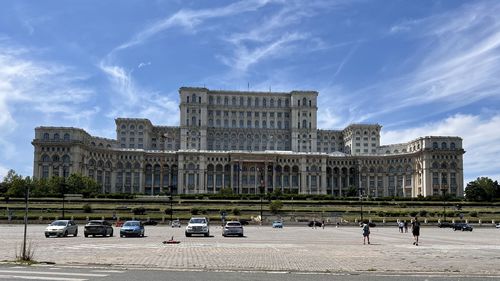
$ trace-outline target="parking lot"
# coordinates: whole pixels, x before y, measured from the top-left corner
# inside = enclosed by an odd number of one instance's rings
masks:
[[[371,229],[371,245],[363,245],[361,231],[359,227],[331,227],[313,229],[306,226],[286,226],[282,229],[274,229],[269,226],[245,226],[245,237],[221,237],[221,226],[210,226],[211,237],[184,237],[184,226],[180,228],[172,228],[165,226],[146,226],[146,236],[142,238],[119,238],[119,228],[114,228],[114,237],[83,237],[83,225],[79,226],[79,237],[45,238],[44,233],[45,225],[28,225],[28,239],[34,247],[36,261],[70,265],[77,264],[108,265],[123,267],[178,269],[273,271],[348,272],[367,271],[374,272],[447,272],[455,274],[477,274],[500,275],[500,230],[493,227],[477,227],[471,232],[454,231],[448,228],[422,227],[419,247],[412,245],[413,239],[410,233],[399,233],[397,227],[376,227]],[[0,260],[15,260],[15,251],[22,245],[23,225],[0,225],[2,239],[0,245]],[[172,238],[181,242],[178,244],[165,244],[161,242]]]

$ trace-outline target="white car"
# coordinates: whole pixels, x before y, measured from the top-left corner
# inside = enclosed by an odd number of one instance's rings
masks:
[[[239,221],[227,221],[222,231],[222,236],[227,237],[225,236],[233,235],[242,237],[244,236],[243,227]]]
[[[181,223],[179,219],[175,219],[177,220],[173,220],[171,223],[171,227],[176,227],[180,228],[181,227]]]
[[[68,235],[72,235],[76,237],[78,233],[78,227],[76,223],[72,220],[57,220],[55,221],[54,221],[46,227],[45,231],[45,235],[47,238],[51,236],[64,237]]]
[[[194,217],[189,220],[189,221],[187,226],[185,230],[185,237],[189,237],[193,234],[202,234],[206,237],[210,236],[208,219],[204,217]]]

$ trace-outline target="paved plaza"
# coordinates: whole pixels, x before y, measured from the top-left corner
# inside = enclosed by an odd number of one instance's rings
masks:
[[[399,233],[397,227],[376,227],[371,229],[371,245],[363,245],[361,231],[359,227],[331,227],[313,229],[305,226],[292,226],[281,229],[273,229],[269,226],[245,226],[245,238],[221,237],[221,226],[211,226],[211,237],[184,237],[184,227],[174,229],[164,226],[146,226],[146,238],[119,238],[119,228],[114,229],[115,236],[106,238],[84,238],[81,224],[78,237],[55,238],[45,238],[43,232],[46,225],[28,225],[28,238],[36,249],[35,260],[42,262],[53,262],[60,265],[110,265],[125,268],[152,268],[178,270],[201,270],[319,272],[384,272],[400,274],[426,272],[433,273],[446,273],[460,275],[473,274],[500,275],[500,230],[490,227],[476,227],[473,232],[464,232],[434,227],[423,227],[421,231],[421,242],[419,246],[412,245],[413,239],[410,233]],[[14,260],[16,248],[21,246],[23,234],[23,225],[0,225],[0,229],[2,237],[0,245],[0,260]],[[174,245],[166,245],[161,242],[172,237],[182,243]]]

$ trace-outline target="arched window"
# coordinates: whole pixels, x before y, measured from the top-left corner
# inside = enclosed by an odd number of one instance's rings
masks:
[[[434,169],[438,169],[439,168],[439,164],[436,162],[435,161],[432,165],[433,170]]]
[[[259,98],[255,98],[254,104],[255,102],[255,107],[258,107],[260,105]]]
[[[265,107],[267,106],[267,100],[264,98],[262,102],[264,108]]]
[[[274,107],[274,99],[271,99],[270,102],[270,107]]]
[[[213,105],[214,100],[213,102],[213,96],[210,96],[209,99],[209,104],[212,105]]]
[[[50,162],[50,157],[47,155],[43,155],[42,158],[42,162]]]
[[[307,101],[306,98],[303,98],[302,101],[303,106],[306,106],[307,105]]]
[[[220,105],[221,103],[221,98],[219,95],[217,98],[217,104]]]
[[[196,103],[196,94],[192,94],[192,103]]]
[[[228,105],[229,102],[228,97],[224,97],[224,105]]]
[[[456,150],[456,146],[454,142],[451,142],[450,145],[450,149],[454,150],[455,148]]]
[[[446,142],[442,142],[441,144],[441,148],[443,149],[447,149],[447,143]]]
[[[49,140],[50,136],[49,137],[49,133],[44,133],[43,138],[43,140]]]
[[[247,106],[251,106],[252,105],[252,101],[251,97],[248,97],[247,100]]]
[[[57,133],[55,133],[53,138],[55,139],[53,140],[59,140],[59,134]]]
[[[244,105],[244,101],[243,97],[240,97],[239,101],[239,105],[242,106]]]
[[[307,121],[305,120],[303,120],[302,124],[302,128],[307,128]]]
[[[236,98],[234,97],[232,97],[232,105],[235,106],[236,106]]]
[[[186,102],[189,103],[189,96],[186,97]]]
[[[278,107],[281,107],[282,106],[282,102],[281,99],[278,99]]]
[[[70,157],[68,155],[64,155],[62,158],[62,162],[65,163],[70,163]]]
[[[69,141],[70,139],[70,135],[67,133],[64,134],[64,139],[65,141]]]
[[[437,142],[433,142],[433,149],[437,149],[438,147],[438,143]]]
[[[192,124],[190,125],[195,126],[196,124],[196,118],[194,115],[192,118]]]

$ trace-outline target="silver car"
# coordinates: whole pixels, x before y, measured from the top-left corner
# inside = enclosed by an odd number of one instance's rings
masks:
[[[244,236],[243,227],[239,221],[228,221],[223,228],[222,235],[224,237],[232,235],[237,236],[243,237]]]
[[[72,235],[76,237],[78,233],[78,227],[76,223],[72,220],[57,220],[55,221],[54,221],[46,227],[45,232],[45,237],[55,236],[60,237],[65,237],[68,235]]]

